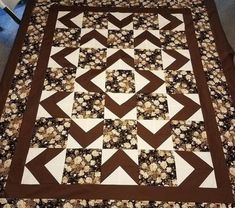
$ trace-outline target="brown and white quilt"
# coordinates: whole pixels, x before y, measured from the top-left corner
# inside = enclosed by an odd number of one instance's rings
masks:
[[[234,103],[235,93],[235,74],[232,58],[233,51],[228,44],[220,25],[214,2],[210,0],[202,0],[120,1],[35,0],[28,3],[25,15],[7,66],[7,70],[1,85],[1,118],[0,123],[1,171],[1,207],[160,207],[234,207],[235,161]]]

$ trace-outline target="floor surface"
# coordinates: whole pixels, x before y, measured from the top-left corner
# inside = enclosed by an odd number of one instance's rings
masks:
[[[0,10],[0,25],[3,29],[0,33],[0,81],[4,70],[5,66],[16,35],[18,29],[18,25],[6,14],[5,15],[4,11]],[[219,13],[221,22],[225,32],[228,40],[235,51],[235,1],[233,0],[215,0]],[[17,6],[19,7],[15,9],[15,12],[19,18],[21,18],[25,7],[23,6]]]

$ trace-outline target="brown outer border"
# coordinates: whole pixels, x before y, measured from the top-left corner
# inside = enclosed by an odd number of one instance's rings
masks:
[[[36,115],[37,108],[42,88],[43,78],[45,74],[45,70],[50,51],[47,46],[51,44],[53,33],[51,27],[55,26],[55,20],[57,13],[49,12],[50,20],[46,29],[41,51],[37,67],[34,78],[38,82],[33,82],[26,111],[24,117],[20,134],[20,143],[18,143],[14,158],[12,162],[11,169],[8,179],[5,193],[7,197],[28,198],[28,197],[39,198],[82,198],[123,199],[152,200],[177,201],[193,201],[197,202],[201,201],[214,202],[233,202],[233,198],[228,173],[224,159],[220,137],[217,127],[214,111],[210,98],[210,96],[201,62],[199,49],[197,43],[193,26],[191,13],[189,9],[168,9],[173,12],[180,12],[188,15],[186,19],[184,15],[185,24],[190,27],[186,31],[187,39],[190,39],[189,46],[195,75],[197,78],[202,78],[200,83],[197,83],[202,107],[203,114],[205,118],[206,128],[208,135],[208,139],[211,147],[212,158],[214,165],[218,188],[217,189],[203,188],[194,188],[194,194],[190,191],[191,187],[187,188],[180,187],[155,187],[147,186],[143,187],[135,186],[121,186],[99,185],[51,185],[20,185],[23,169],[28,149],[27,141],[30,136]],[[78,7],[53,6],[51,10],[66,10],[78,9]],[[158,9],[144,9],[145,12],[159,12],[164,10]],[[128,12],[128,8],[115,8],[112,10],[119,11]],[[110,8],[89,8],[89,10],[94,10],[105,11]],[[82,9],[89,7],[80,7]],[[122,190],[130,190],[125,192]]]
[[[226,78],[226,80],[228,84],[228,88],[230,92],[230,94],[232,98],[233,105],[235,108],[235,66],[233,60],[235,53],[233,49],[229,43],[226,37],[226,35],[221,24],[221,23],[217,9],[214,0],[205,0],[205,5],[208,13],[211,29],[215,40],[216,46],[223,69],[224,74]]]
[[[21,50],[27,30],[31,15],[33,9],[35,4],[35,0],[28,0],[26,3],[26,7],[17,34],[12,48],[2,77],[0,84],[0,117],[1,117],[6,102],[7,96],[11,86],[15,70],[20,56]]]

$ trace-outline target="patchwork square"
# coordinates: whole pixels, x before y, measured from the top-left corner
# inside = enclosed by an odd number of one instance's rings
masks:
[[[133,34],[133,30],[109,30],[108,32],[108,36],[107,43],[109,48],[134,48],[134,41]]]
[[[105,69],[106,65],[106,61],[107,51],[106,49],[102,49],[86,48],[82,48],[81,50],[80,48],[79,59],[78,67],[85,69],[99,69],[97,70]]]
[[[32,140],[31,138],[30,143],[30,147],[33,148],[65,148],[66,146],[67,139],[70,126],[70,119],[54,118],[41,118],[37,120],[36,120],[34,128]]]
[[[134,75],[133,71],[129,70],[107,70],[106,73],[106,90],[107,92],[120,93],[134,93],[135,91],[135,84]]]
[[[44,82],[44,90],[50,91],[54,90],[55,91],[59,91],[72,92],[74,89],[74,85],[76,72],[76,68],[72,68],[67,67],[63,68],[48,68],[46,72],[46,76]]]
[[[123,120],[115,119],[117,120],[106,119],[104,125],[104,135],[103,147],[106,149],[121,149],[119,148],[126,149],[137,149],[137,122],[134,120]]]
[[[80,37],[81,29],[77,28],[56,28],[54,34],[53,41],[52,45],[56,47],[68,47],[75,48],[79,47],[79,41]]]
[[[161,50],[157,49],[153,50],[141,49],[135,49],[135,58],[134,62],[135,64],[135,69],[138,70],[161,70],[162,68],[162,63]]]
[[[159,28],[159,26],[158,15],[154,13],[134,13],[133,19],[134,29],[135,30],[158,30]]]
[[[209,145],[207,140],[207,136],[204,124],[204,122],[186,121],[178,121],[174,120],[173,122],[172,120],[172,136],[174,149],[181,151],[209,151]]]
[[[171,94],[178,93],[188,94],[191,93],[197,93],[197,89],[195,77],[193,73],[189,71],[172,71],[166,73],[166,78],[165,76],[166,83],[167,93]]]
[[[100,184],[101,172],[101,150],[81,149],[67,149],[67,151],[65,161],[64,171],[62,180],[62,184]]]
[[[108,23],[107,15],[108,15],[107,13],[103,12],[85,12],[84,14],[82,26],[84,28],[102,29],[107,29]]]
[[[160,38],[162,46],[162,48],[167,49],[188,49],[188,46],[186,36],[184,31],[173,31],[163,30],[165,31],[160,31]]]
[[[169,119],[167,102],[167,98],[166,95],[162,94],[155,93],[147,94],[142,93],[138,93],[137,96],[137,116],[138,120],[145,120],[152,119],[161,120],[165,120]]]
[[[156,150],[141,150],[139,156],[139,164],[140,168],[139,183],[140,185],[161,186],[165,186],[172,187],[177,186],[176,173],[176,169],[174,157],[172,152],[170,151]]]
[[[104,116],[104,100],[105,96],[103,93],[99,93],[89,92],[88,93],[82,92],[76,92],[74,96],[74,101],[72,113],[72,118],[84,119],[89,118],[103,118]]]

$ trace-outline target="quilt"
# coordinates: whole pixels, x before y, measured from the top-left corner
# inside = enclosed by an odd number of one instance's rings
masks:
[[[0,203],[2,207],[175,207],[234,207],[235,171],[235,137],[234,126],[235,71],[232,59],[234,53],[226,39],[219,21],[215,5],[212,0],[173,0],[149,1],[133,0],[129,1],[51,0],[27,1],[27,8],[1,83],[0,130],[1,161],[0,166],[1,196]]]

